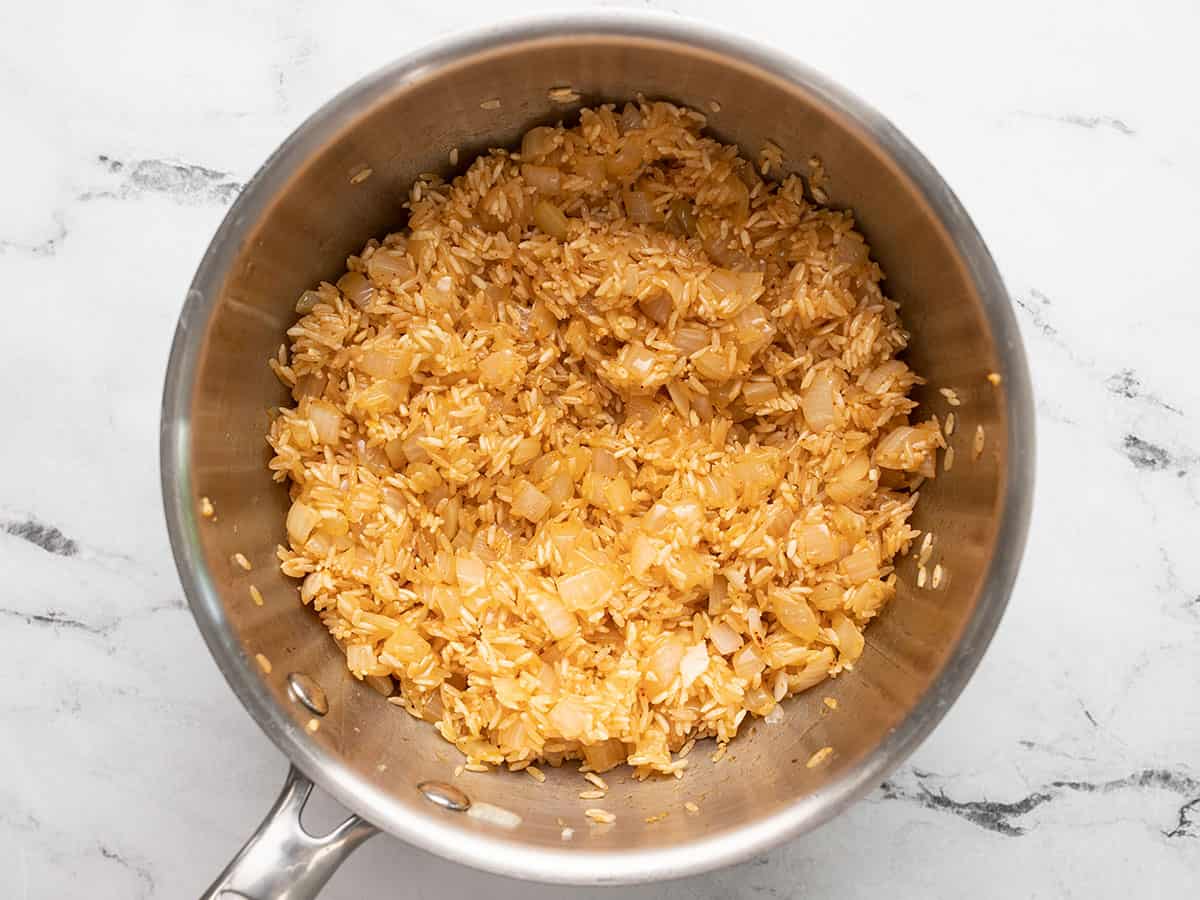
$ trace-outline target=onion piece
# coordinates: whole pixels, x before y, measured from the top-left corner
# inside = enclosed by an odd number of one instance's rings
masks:
[[[624,138],[617,153],[606,159],[606,171],[612,177],[624,177],[633,174],[643,163],[646,146],[644,134],[629,134]]]
[[[669,321],[674,305],[671,296],[664,290],[659,289],[654,293],[639,301],[638,305],[643,314],[657,324],[664,325]]]
[[[649,194],[643,190],[632,188],[626,188],[623,192],[623,202],[627,217],[636,224],[650,224],[660,222],[662,218],[655,207]]]
[[[844,557],[841,561],[841,567],[843,572],[852,584],[862,584],[878,577],[879,571],[879,564],[878,555],[873,545],[867,544]]]
[[[577,611],[591,612],[602,609],[619,586],[619,578],[611,568],[592,567],[573,574],[560,577],[556,581],[560,597],[567,607]]]
[[[541,521],[549,511],[551,503],[551,499],[527,481],[519,484],[514,493],[511,508],[513,514],[527,519],[535,523]]]
[[[723,622],[717,622],[710,628],[708,637],[720,655],[727,655],[739,649],[744,643],[743,638],[727,624]]]
[[[569,740],[576,740],[584,737],[590,723],[591,719],[583,699],[576,696],[566,696],[557,702],[547,715],[548,722],[558,731],[562,738]]]
[[[753,643],[749,643],[736,652],[732,659],[733,668],[736,675],[748,681],[753,679],[765,668],[765,664],[757,648]]]
[[[374,253],[367,262],[367,272],[373,282],[381,287],[388,287],[397,281],[406,282],[415,276],[415,266],[406,252],[387,248],[381,248]]]
[[[581,749],[588,768],[594,772],[601,773],[609,770],[625,762],[628,755],[624,743],[618,739],[611,739],[603,742],[583,745]]]
[[[311,400],[308,409],[308,418],[314,425],[320,442],[326,444],[336,444],[339,439],[339,435],[342,422],[342,416],[338,409],[328,402],[321,400]]]
[[[771,590],[772,605],[776,618],[786,630],[807,643],[815,640],[819,632],[820,622],[802,595],[783,589]]]
[[[563,605],[557,596],[539,587],[533,587],[524,591],[524,595],[543,621],[552,637],[559,641],[572,633],[578,628],[578,622],[574,614]]]
[[[689,355],[709,346],[711,341],[711,332],[707,327],[695,322],[684,322],[679,324],[671,338],[671,343],[683,353]]]
[[[458,556],[455,560],[455,569],[456,579],[459,586],[467,590],[473,590],[483,587],[486,581],[487,568],[484,562],[476,556],[472,555]]]
[[[392,633],[383,644],[382,653],[405,665],[409,665],[422,662],[432,654],[432,646],[411,626],[400,624]]]
[[[839,554],[837,543],[828,525],[822,523],[802,525],[797,531],[796,536],[801,553],[807,562],[813,565],[823,565],[837,559]]]
[[[846,615],[834,614],[832,626],[837,637],[839,655],[844,662],[852,663],[860,657],[865,644],[861,631]]]
[[[538,192],[549,194],[558,194],[561,188],[561,173],[559,169],[551,166],[534,165],[526,163],[521,166],[521,174],[525,181]]]
[[[338,279],[337,286],[340,292],[352,303],[360,309],[368,305],[374,294],[374,288],[366,277],[361,272],[348,272]]]
[[[306,290],[299,297],[295,305],[295,313],[302,315],[306,315],[312,312],[316,304],[322,302],[322,297],[320,293],[314,290]]]
[[[566,238],[568,233],[568,218],[559,207],[545,200],[538,200],[534,206],[533,215],[534,224],[543,232],[561,240]]]
[[[682,684],[685,689],[689,688],[708,667],[709,661],[709,656],[706,643],[702,641],[688,648],[681,658],[679,669]]]
[[[555,128],[547,126],[541,126],[530,129],[523,137],[521,145],[521,156],[523,161],[527,162],[544,157],[556,148],[558,141],[557,132]]]
[[[816,372],[811,382],[801,395],[801,406],[806,421],[810,429],[815,432],[823,431],[835,423],[835,400],[836,390],[833,378],[827,370],[823,369]]]
[[[286,529],[289,537],[295,545],[302,545],[307,541],[313,530],[320,521],[321,517],[316,510],[304,502],[297,500],[291,505],[286,520]]]

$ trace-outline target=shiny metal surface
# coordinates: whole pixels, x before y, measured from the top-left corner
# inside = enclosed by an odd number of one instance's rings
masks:
[[[259,828],[213,884],[201,896],[201,900],[232,900],[239,897],[248,900],[313,900],[343,860],[366,840],[377,833],[377,829],[355,816],[350,817],[325,836],[313,836],[302,826],[300,819],[306,801],[312,789],[312,782],[294,768],[290,768],[285,784],[277,800]]]
[[[458,788],[443,782],[428,781],[418,784],[417,788],[427,800],[440,807],[448,810],[461,812],[469,809],[471,805],[470,799],[467,794]]]
[[[325,716],[329,710],[327,695],[318,683],[308,675],[301,673],[293,672],[287,676],[287,687],[289,695],[312,713],[318,716]]]
[[[520,23],[442,44],[372,75],[332,101],[298,129],[264,166],[233,206],[199,267],[180,319],[165,386],[162,426],[162,479],[168,527],[187,597],[214,657],[244,705],[291,761],[348,807],[398,838],[466,864],[517,877],[569,883],[617,883],[677,877],[735,862],[819,825],[876,786],[934,727],[970,678],[1000,619],[1021,558],[1033,492],[1033,411],[1028,372],[1010,303],[993,261],[961,205],[927,161],[878,113],[789,58],[681,21],[623,12]],[[935,388],[949,386],[959,393],[958,464],[925,487],[914,524],[937,533],[934,558],[949,575],[939,591],[916,590],[912,559],[900,564],[900,595],[867,632],[868,648],[855,671],[788,702],[782,723],[748,725],[720,764],[710,763],[711,745],[697,746],[686,779],[640,783],[614,771],[604,806],[619,816],[614,828],[596,829],[585,824],[577,772],[551,769],[540,786],[522,772],[462,775],[472,799],[520,814],[515,830],[435,807],[414,786],[424,781],[451,781],[459,755],[436,734],[348,675],[340,652],[282,574],[255,571],[265,606],[246,601],[246,574],[223,564],[233,552],[267,551],[283,540],[286,491],[267,476],[266,410],[287,397],[264,362],[281,344],[299,291],[339,272],[348,253],[405,221],[400,201],[417,173],[446,170],[447,151],[457,146],[464,162],[488,146],[510,144],[530,125],[572,116],[546,90],[574,86],[586,104],[643,93],[718,112],[710,116],[711,131],[753,155],[771,138],[798,169],[815,153],[826,165],[832,205],[854,209],[913,337],[909,361],[932,382],[920,399],[941,416],[947,411]],[[327,690],[330,712],[314,733],[304,729],[309,714],[289,699],[282,675],[263,675],[253,659],[267,653],[276,673],[309,672]],[[972,463],[969,442],[978,425],[987,431],[986,451]],[[836,750],[826,764],[809,770],[803,762],[824,745]],[[217,504],[217,523],[197,515],[202,494]],[[559,818],[577,830],[573,842],[563,843]],[[836,714],[821,706],[824,695],[840,701]],[[700,815],[682,815],[685,800],[699,804]],[[364,165],[373,171],[368,180],[350,183]],[[653,825],[645,818],[673,812]]]

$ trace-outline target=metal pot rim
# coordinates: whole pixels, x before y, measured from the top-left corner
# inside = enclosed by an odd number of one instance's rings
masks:
[[[886,118],[806,66],[774,50],[679,17],[625,10],[523,18],[444,40],[372,73],[332,99],[299,126],[264,164],[232,206],[201,261],[184,304],[170,354],[164,389],[160,437],[161,478],[168,532],[186,596],[209,649],[238,698],[271,739],[295,765],[346,806],[403,841],[474,867],[510,877],[569,884],[619,884],[682,877],[737,862],[827,821],[873,789],[918,746],[942,718],[974,672],[1002,617],[1022,557],[1032,504],[1034,460],[1032,395],[1028,368],[1009,298],[994,262],[966,212],[933,167]],[[612,36],[689,45],[784,81],[797,84],[866,133],[914,185],[952,237],[982,299],[984,313],[1005,366],[1009,454],[994,553],[978,603],[939,676],[898,728],[844,776],[799,799],[777,813],[733,830],[669,848],[626,851],[590,851],[576,844],[553,849],[532,847],[504,837],[470,833],[448,825],[433,809],[425,816],[403,808],[298,729],[265,687],[256,668],[234,638],[201,551],[191,476],[189,412],[204,326],[211,314],[230,259],[288,177],[330,136],[401,84],[426,77],[465,58],[515,43],[583,35]]]

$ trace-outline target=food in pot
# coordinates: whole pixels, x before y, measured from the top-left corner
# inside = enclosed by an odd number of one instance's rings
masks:
[[[295,399],[270,425],[271,470],[292,492],[281,565],[340,645],[355,677],[398,682],[395,702],[432,725],[474,764],[519,766],[579,758],[594,772],[627,763],[640,775],[682,772],[688,761],[677,753],[697,737],[731,741],[748,715],[776,718],[783,699],[851,669],[864,649],[863,630],[896,592],[894,561],[917,534],[908,524],[922,479],[934,477],[942,437],[937,421],[916,419],[910,390],[921,379],[899,358],[908,338],[851,214],[815,205],[796,176],[768,182],[736,149],[704,135],[704,116],[666,103],[641,102],[583,110],[577,127],[534,127],[514,151],[492,150],[449,184],[429,177],[413,185],[407,229],[369,242],[337,281],[303,292],[287,350],[271,363]]]

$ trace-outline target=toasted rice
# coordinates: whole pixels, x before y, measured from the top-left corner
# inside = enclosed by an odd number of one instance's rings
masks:
[[[582,758],[597,773],[628,762],[638,775],[681,772],[688,762],[676,755],[698,738],[733,739],[747,713],[766,717],[781,699],[852,667],[863,648],[862,629],[895,593],[894,559],[917,535],[907,524],[921,479],[936,475],[935,451],[945,444],[936,421],[909,423],[916,374],[895,358],[908,340],[850,213],[813,206],[795,175],[769,184],[735,150],[703,135],[704,116],[667,103],[583,109],[580,126],[534,129],[517,153],[494,149],[449,185],[429,176],[412,187],[408,229],[367,244],[340,279],[301,296],[288,357],[270,362],[295,399],[271,424],[272,472],[292,487],[282,567],[344,650],[355,677],[395,677],[404,709],[434,726],[466,755],[469,767]]]

